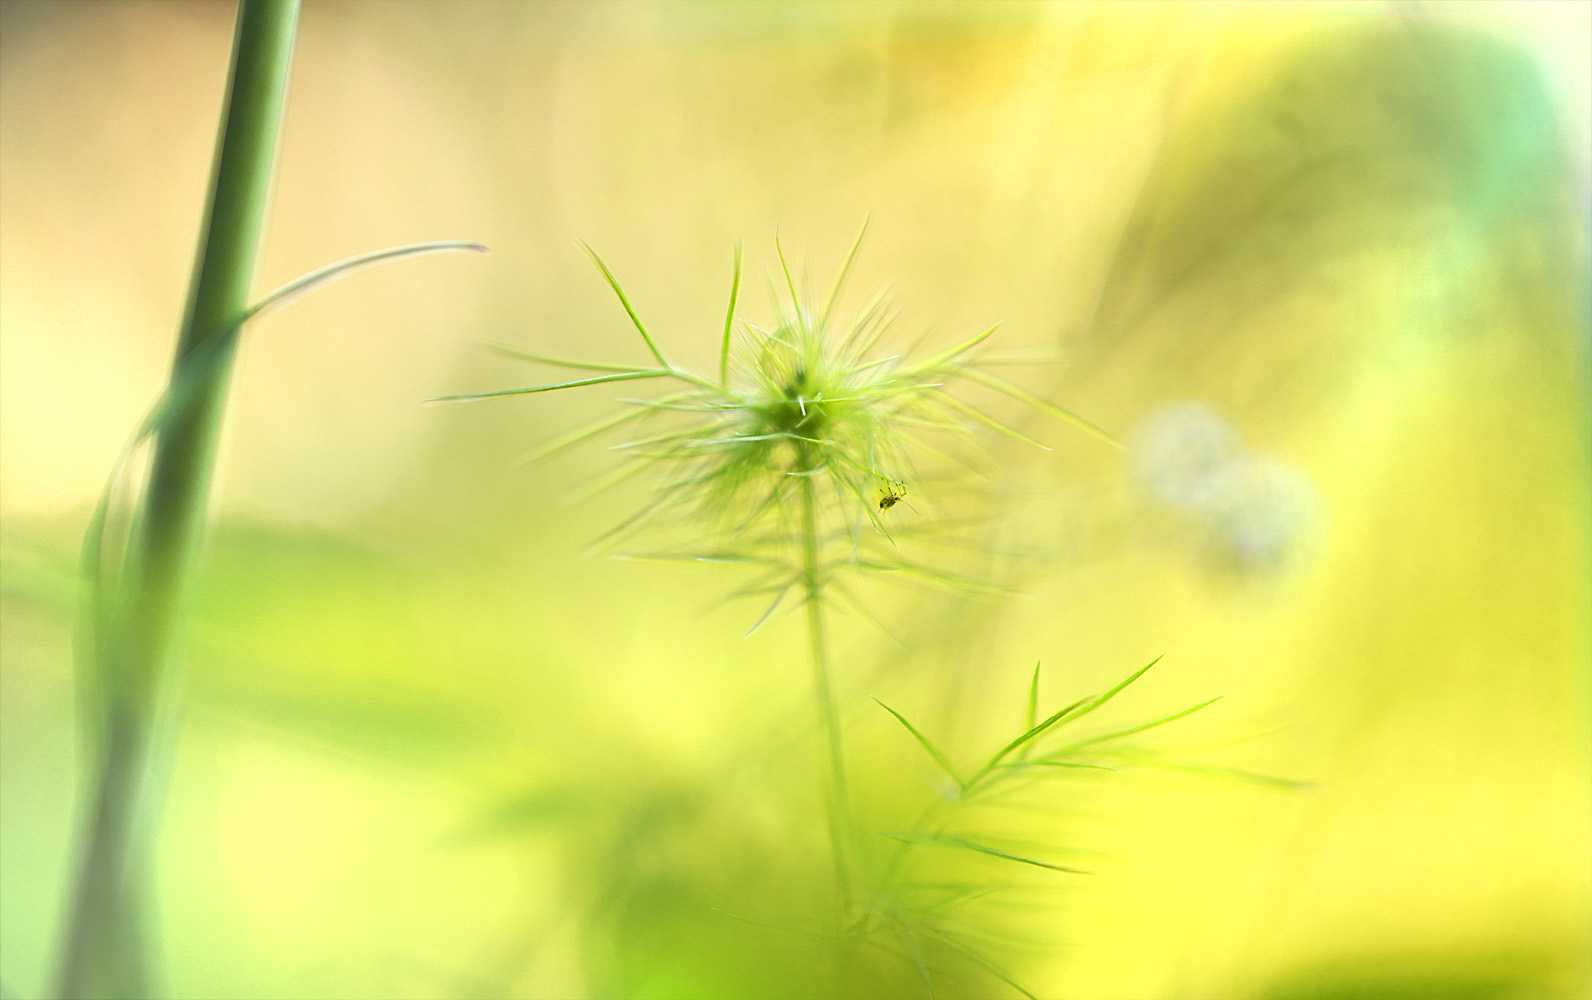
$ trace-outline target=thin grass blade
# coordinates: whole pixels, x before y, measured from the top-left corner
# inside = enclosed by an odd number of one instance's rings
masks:
[[[976,783],[979,779],[993,769],[1010,753],[1035,739],[1088,701],[1086,697],[1075,702],[1051,715],[1041,722],[1030,728],[999,750],[974,778],[970,784]]]
[[[740,281],[742,264],[742,245],[738,239],[735,243],[732,284],[721,349],[719,381],[721,387],[727,387],[729,356],[733,323]]]
[[[826,329],[829,319],[842,291],[845,282],[854,263],[867,230],[871,216],[871,212],[864,220],[847,256],[838,273],[818,322],[818,330]]]
[[[1070,721],[1074,721],[1085,716],[1103,706],[1141,677],[1164,658],[1166,654],[1162,653],[1112,688],[1096,698],[1089,704],[1077,713]]]
[[[482,244],[470,241],[432,241],[389,248],[355,256],[331,263],[308,273],[274,290],[249,308],[245,313],[240,323],[277,308],[361,269],[394,259],[433,253],[462,251],[480,253],[489,253],[489,248]]]
[[[904,374],[904,377],[918,377],[936,370],[980,344],[994,334],[1004,321],[999,321],[977,335],[958,345],[940,352],[910,366]]]
[[[561,383],[471,394],[464,394],[436,397],[424,401],[429,404],[471,402],[484,399],[537,393],[612,382],[654,378],[670,376],[674,372],[663,370],[643,370],[607,375]]]
[[[1038,693],[1041,663],[1037,661],[1031,681],[1026,718],[1026,729],[1032,729],[1036,724],[1037,716]]]
[[[999,858],[1033,866],[1070,874],[1092,874],[1087,870],[1067,867],[1041,861],[958,838],[936,835],[919,836],[891,834],[884,834],[889,838],[912,844],[952,846]]]
[[[1219,695],[1173,714],[1145,723],[1119,730],[1073,744],[1058,752],[1061,754],[1070,753],[1090,746],[1131,735],[1164,725],[1182,718],[1211,705],[1227,696]]]
[[[796,288],[779,240],[778,231],[776,226],[775,241],[776,254],[779,260],[791,298],[798,326],[803,335],[804,342],[811,343],[811,332],[808,326],[802,309],[801,298]]]
[[[1105,751],[1120,756],[1129,760],[1180,772],[1232,779],[1297,791],[1309,791],[1319,787],[1318,783],[1286,778],[1223,766],[1181,761],[1169,758],[1165,755],[1139,748],[1118,748]]]
[[[583,240],[579,244],[592,259],[619,300],[649,349],[663,368],[672,370],[672,366],[662,353],[635,311],[614,275],[592,247]]]
[[[947,757],[922,733],[901,714],[875,696],[873,700],[893,716],[913,735],[935,761],[957,785],[960,790],[965,784]]]
[[[529,466],[545,461],[566,450],[603,433],[646,416],[646,411],[626,411],[580,427],[547,443],[517,459],[514,464],[518,466]]]
[[[1054,450],[1042,442],[989,416],[954,397],[941,393],[936,393],[929,397],[942,405],[961,413],[998,432],[1046,451]]]
[[[973,368],[960,371],[961,378],[988,387],[1035,408],[1082,431],[1119,450],[1126,450],[1126,446],[1107,432],[1079,415],[1030,393],[1005,380]]]
[[[787,586],[781,589],[772,602],[763,613],[745,633],[742,639],[747,639],[761,627],[775,612],[789,592],[792,586]]]
[[[487,349],[509,358],[571,369],[615,373],[625,373],[640,370],[634,365],[625,365],[579,361],[552,357],[531,353],[499,342],[488,342],[481,345]]]

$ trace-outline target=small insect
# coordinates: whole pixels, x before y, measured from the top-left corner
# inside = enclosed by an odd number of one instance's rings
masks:
[[[904,500],[907,490],[906,484],[889,480],[885,486],[880,487],[880,498],[878,502],[878,508],[882,511],[888,510]]]

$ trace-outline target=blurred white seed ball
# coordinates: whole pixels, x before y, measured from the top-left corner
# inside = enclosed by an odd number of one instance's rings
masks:
[[[1245,453],[1230,461],[1218,475],[1217,500],[1209,513],[1234,565],[1244,570],[1278,570],[1303,547],[1318,519],[1319,499],[1310,481],[1296,467],[1270,456]]]
[[[1202,402],[1173,403],[1150,414],[1135,437],[1134,468],[1143,490],[1158,503],[1182,512],[1197,530],[1210,555],[1226,568],[1261,573],[1278,570],[1302,552],[1320,519],[1321,501],[1311,481],[1296,467],[1272,456],[1246,450],[1241,436],[1228,421]]]
[[[1230,424],[1209,407],[1197,402],[1182,402],[1159,409],[1144,422],[1134,449],[1136,471],[1143,486],[1156,499],[1173,507],[1205,509],[1218,501],[1225,468],[1242,452],[1242,441]]]

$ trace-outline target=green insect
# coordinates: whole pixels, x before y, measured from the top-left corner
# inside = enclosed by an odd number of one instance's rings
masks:
[[[906,484],[888,480],[885,486],[880,487],[880,498],[878,502],[879,510],[886,511],[904,500],[907,490]]]

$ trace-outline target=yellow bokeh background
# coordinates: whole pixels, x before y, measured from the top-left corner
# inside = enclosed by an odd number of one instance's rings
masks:
[[[868,217],[852,297],[892,288],[901,345],[956,343],[999,318],[1003,354],[1060,359],[1001,370],[1125,439],[1121,455],[1038,415],[1012,417],[1054,451],[992,440],[991,549],[980,566],[1014,590],[999,601],[880,585],[861,593],[892,636],[854,615],[837,624],[838,691],[864,819],[888,825],[902,803],[932,791],[932,767],[869,694],[902,709],[961,759],[1001,742],[1017,722],[1036,659],[1048,704],[1073,700],[1168,652],[1115,718],[1125,726],[1225,692],[1213,708],[1144,738],[1175,764],[1059,783],[1053,800],[1000,820],[1014,839],[1078,851],[1093,872],[995,915],[1023,932],[1009,971],[1044,998],[1579,997],[1592,990],[1592,506],[1588,426],[1588,9],[1581,4],[987,3],[309,3],[302,15],[258,290],[352,253],[426,239],[477,239],[493,253],[407,260],[348,278],[247,330],[233,381],[204,570],[186,645],[161,830],[154,924],[164,989],[180,997],[732,996],[750,980],[710,952],[749,947],[745,927],[708,912],[759,869],[822,860],[816,753],[799,615],[741,637],[763,608],[717,601],[736,581],[709,568],[601,559],[587,543],[648,500],[643,479],[588,493],[613,460],[600,443],[528,470],[516,458],[634,393],[609,387],[456,406],[422,406],[429,397],[531,384],[546,373],[481,349],[490,340],[554,355],[634,362],[645,350],[575,240],[598,248],[651,328],[683,364],[713,366],[735,240],[748,248],[743,314],[764,321],[774,234],[821,288]],[[70,654],[77,544],[118,450],[163,384],[192,264],[232,31],[229,5],[191,3],[7,3],[0,14],[0,979],[17,997],[43,996],[56,958],[81,784]],[[1189,400],[1219,415],[1250,450],[1291,468],[1312,496],[1271,560],[1144,488],[1141,445],[1156,415]],[[767,995],[800,995],[800,969],[770,944]],[[1303,791],[1194,771],[1208,765],[1300,780]],[[944,995],[1008,995],[997,979],[947,979]]]

